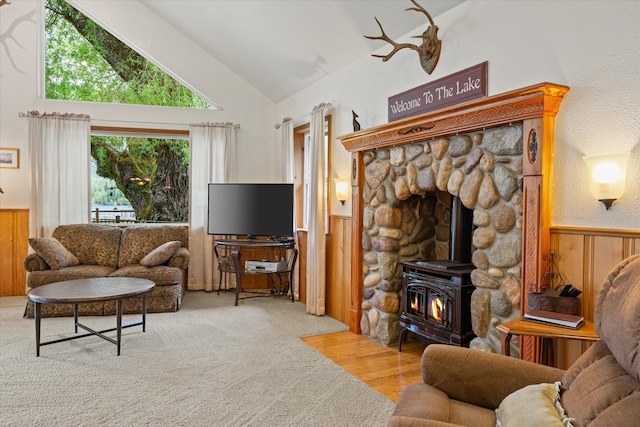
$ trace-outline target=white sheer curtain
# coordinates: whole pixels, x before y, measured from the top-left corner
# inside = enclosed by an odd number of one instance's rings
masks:
[[[50,237],[56,226],[64,224],[88,223],[90,218],[90,116],[75,114],[41,114],[36,111],[27,112],[28,123],[29,153],[31,175],[30,220],[30,237]]]
[[[294,183],[294,127],[292,118],[286,117],[280,126],[281,134],[281,178],[283,183]],[[300,296],[299,281],[299,262],[296,263],[294,270],[292,288],[293,294],[295,299],[299,300]],[[298,246],[296,229],[297,231],[295,199],[294,197],[294,222],[292,225],[294,232],[294,240]]]
[[[327,208],[326,204],[325,159],[324,112],[330,107],[323,103],[314,108],[311,116],[310,131],[310,181],[309,190],[307,252],[306,284],[307,288],[306,299],[306,312],[320,316],[325,314],[326,272],[326,226]]]
[[[199,290],[212,291],[217,281],[219,273],[214,263],[213,254],[213,245],[214,237],[207,234],[208,192],[208,183],[232,182],[235,177],[235,126],[231,123],[207,123],[190,125],[190,230],[189,245],[190,257],[188,285],[188,290]]]
[[[280,126],[281,134],[281,178],[283,183],[294,183],[294,159],[293,120],[290,118],[285,118]]]

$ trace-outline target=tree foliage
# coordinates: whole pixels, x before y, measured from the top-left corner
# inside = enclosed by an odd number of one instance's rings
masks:
[[[212,108],[209,104],[63,0],[45,0],[46,40],[45,71],[46,75],[45,92],[48,99],[138,104],[196,108]],[[127,198],[139,219],[154,221],[175,221],[186,222],[188,218],[189,147],[187,140],[102,136],[93,135],[91,139],[91,154],[97,165],[96,171],[99,176],[112,180],[119,191]]]

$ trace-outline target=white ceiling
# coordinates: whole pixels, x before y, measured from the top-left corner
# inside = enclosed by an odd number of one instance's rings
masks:
[[[141,3],[275,102],[279,102],[328,75],[381,48],[391,46],[382,41],[364,39],[364,35],[377,36],[381,33],[373,17],[378,17],[389,37],[396,39],[416,29],[418,35],[428,27],[428,19],[421,13],[404,10],[414,6],[409,0],[227,0],[141,0]],[[436,17],[465,0],[419,0],[419,4],[427,10],[438,24]]]

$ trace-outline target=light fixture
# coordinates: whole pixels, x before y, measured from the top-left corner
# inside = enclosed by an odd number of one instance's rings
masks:
[[[629,153],[609,153],[611,154],[592,155],[583,157],[588,167],[590,189],[594,197],[603,203],[608,211],[612,203],[623,194],[625,187],[626,165],[629,157]]]
[[[334,180],[335,186],[335,190],[337,199],[344,205],[344,204],[348,197],[348,180],[345,178],[335,178]]]

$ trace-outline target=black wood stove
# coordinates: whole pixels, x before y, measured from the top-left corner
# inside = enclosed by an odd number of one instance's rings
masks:
[[[419,260],[402,262],[403,270],[402,289],[402,301],[400,321],[400,334],[398,346],[399,352],[407,332],[412,332],[417,339],[429,343],[438,343],[462,346],[468,346],[470,342],[475,336],[472,330],[470,305],[471,295],[475,288],[472,284],[470,274],[474,267],[470,263],[455,261],[431,260]]]

